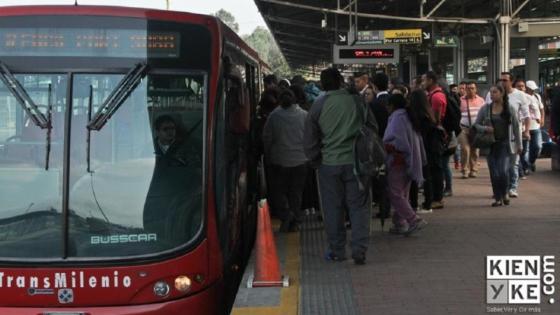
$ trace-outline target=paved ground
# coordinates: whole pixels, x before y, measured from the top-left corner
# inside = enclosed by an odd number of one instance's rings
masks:
[[[349,262],[341,263],[341,267],[348,271],[354,304],[358,314],[399,314],[487,314],[486,301],[485,259],[487,255],[556,255],[557,272],[555,277],[560,279],[560,172],[550,172],[550,160],[540,160],[536,174],[521,182],[519,199],[514,199],[509,207],[491,208],[491,190],[487,169],[482,169],[480,178],[461,180],[457,171],[454,175],[454,196],[445,200],[446,208],[423,216],[430,222],[426,229],[411,237],[406,238],[376,231],[372,233],[371,248],[368,254],[368,263],[364,266],[356,266]],[[560,314],[560,303],[551,305],[544,301],[540,306],[541,314]],[[560,302],[560,286],[557,280],[556,300]],[[310,309],[300,314],[325,314]],[[302,277],[302,290],[305,297],[305,271]]]
[[[312,216],[308,216],[301,234],[275,235],[284,272],[295,278],[290,288],[264,289],[269,292],[240,289],[233,314],[251,314],[352,315],[463,314],[468,315],[487,314],[491,311],[486,303],[486,255],[556,255],[556,304],[548,304],[548,298],[532,310],[542,314],[560,314],[560,172],[550,172],[550,160],[539,160],[537,173],[522,181],[520,187],[520,198],[513,200],[509,207],[492,208],[490,181],[484,160],[479,179],[460,180],[458,171],[454,175],[454,196],[445,200],[446,208],[423,216],[430,223],[425,229],[408,238],[381,232],[379,221],[374,221],[371,242],[366,266],[355,266],[351,260],[339,263],[326,262],[323,258],[326,245],[323,224]]]

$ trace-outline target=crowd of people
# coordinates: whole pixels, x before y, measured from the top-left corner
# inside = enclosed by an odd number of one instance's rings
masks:
[[[408,86],[398,79],[391,79],[384,73],[376,73],[371,77],[365,72],[356,73],[346,80],[335,67],[321,71],[320,82],[307,82],[300,76],[279,80],[273,75],[265,77],[265,90],[262,94],[258,112],[268,187],[268,198],[273,212],[281,221],[280,232],[298,231],[302,218],[302,209],[314,208],[320,209],[326,231],[328,246],[325,258],[330,261],[346,260],[346,226],[351,226],[351,256],[356,264],[364,264],[369,241],[370,219],[374,216],[392,219],[391,233],[407,236],[420,230],[427,225],[427,221],[421,217],[445,206],[444,198],[453,196],[452,155],[456,171],[460,171],[462,180],[478,177],[480,148],[487,151],[486,159],[488,164],[494,201],[491,206],[496,207],[510,204],[510,198],[518,198],[519,180],[536,171],[536,161],[541,149],[541,128],[544,124],[545,113],[542,99],[535,81],[515,80],[510,73],[504,72],[483,98],[479,93],[477,82],[471,81],[448,86],[441,76],[431,70],[416,79]],[[355,149],[357,135],[365,123],[375,129],[376,138],[384,147],[384,171],[363,183],[357,175]],[[419,191],[423,192],[423,202],[419,203]],[[372,205],[377,206],[379,211],[372,213]]]

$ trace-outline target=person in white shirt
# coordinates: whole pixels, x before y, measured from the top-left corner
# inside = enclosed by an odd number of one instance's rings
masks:
[[[532,172],[536,171],[535,161],[538,158],[542,149],[542,135],[540,129],[544,126],[545,116],[544,105],[540,96],[534,91],[538,90],[538,86],[535,81],[530,80],[526,82],[526,93],[531,97],[532,105],[530,108],[530,116],[531,120],[530,125],[530,141],[528,153],[528,164]]]
[[[510,72],[502,72],[501,75],[500,82],[508,94],[508,100],[509,104],[517,114],[519,121],[519,128],[521,128],[523,139],[530,139],[529,124],[530,124],[529,111],[529,105],[531,102],[528,95],[516,89],[512,86],[513,76]],[[515,154],[511,159],[510,176],[509,196],[513,198],[518,197],[519,172],[520,156],[519,154]]]

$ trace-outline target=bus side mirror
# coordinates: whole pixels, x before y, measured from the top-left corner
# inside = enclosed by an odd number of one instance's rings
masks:
[[[239,86],[233,86],[228,90],[227,97],[227,106],[229,113],[229,121],[230,131],[236,134],[247,134],[250,130],[251,115],[250,110],[251,109],[248,89],[242,84]]]

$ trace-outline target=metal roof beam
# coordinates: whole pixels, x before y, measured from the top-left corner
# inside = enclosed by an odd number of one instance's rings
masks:
[[[324,55],[311,53],[290,48],[285,48],[285,47],[281,49],[283,53],[286,53],[290,55],[294,55],[295,54],[297,56],[314,58],[316,59],[320,57],[325,57]]]
[[[302,22],[298,20],[291,19],[278,17],[267,15],[265,15],[264,18],[269,20],[270,21],[278,23],[293,25],[303,27],[316,29],[323,30],[334,31],[334,29],[329,27],[325,28],[321,28],[320,22],[316,25],[311,23]]]
[[[378,14],[364,13],[360,12],[356,13],[338,9],[332,9],[307,5],[279,0],[255,0],[260,2],[273,4],[321,12],[326,14],[327,13],[343,15],[357,15],[358,17],[371,18],[406,21],[432,23],[449,23],[472,24],[488,24],[492,23],[492,19],[487,19],[483,18],[479,19],[464,18],[458,17],[419,17],[398,16]],[[265,18],[269,18],[269,16],[265,16]]]
[[[521,4],[520,4],[518,8],[513,12],[511,17],[513,18],[514,17],[527,5],[530,0],[526,0]]]
[[[281,44],[293,46],[300,48],[304,48],[314,50],[327,51],[331,51],[331,49],[325,47],[308,44],[301,43],[288,40],[282,40],[280,39],[276,41]]]
[[[291,37],[305,40],[316,41],[324,42],[329,43],[333,43],[333,40],[329,40],[327,39],[310,37],[302,35],[290,33],[279,31],[274,30],[273,33],[273,34],[278,35]]]
[[[426,18],[428,18],[439,9],[440,6],[442,5],[447,1],[445,0],[441,0],[426,16]]]

